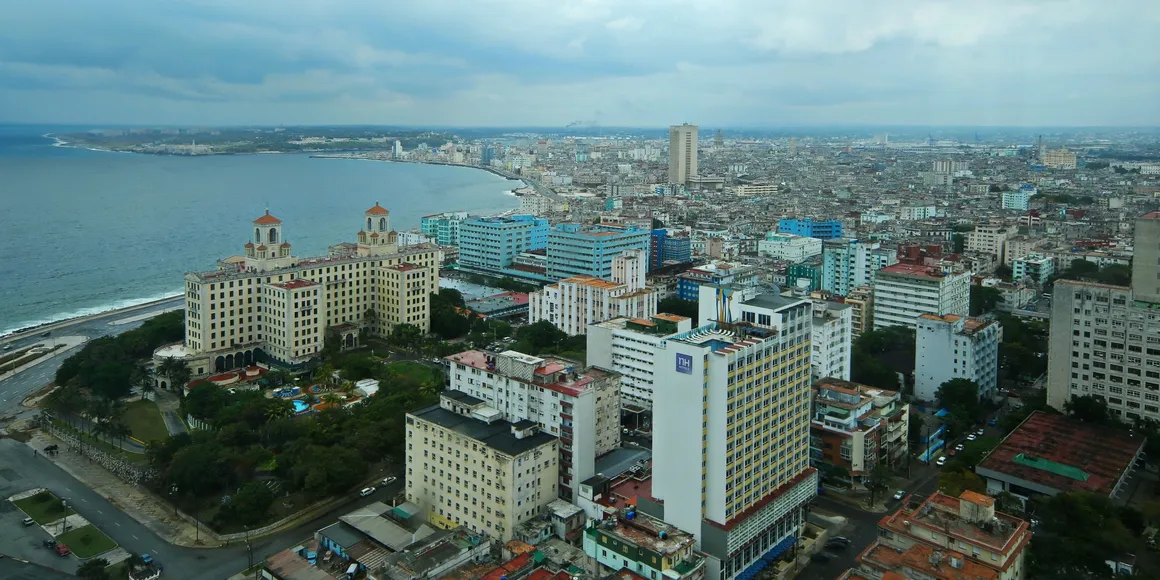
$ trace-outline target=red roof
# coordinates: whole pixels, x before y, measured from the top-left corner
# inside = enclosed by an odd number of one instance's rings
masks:
[[[254,224],[265,225],[279,224],[282,223],[281,220],[271,215],[267,209],[266,213],[262,216],[253,221]]]
[[[254,244],[251,242],[247,242],[245,245],[245,247],[250,248],[254,247]]]
[[[288,242],[283,242],[281,245],[281,247],[289,247],[292,245]]]
[[[388,210],[380,206],[378,201],[376,201],[375,205],[364,213],[368,215],[385,215],[390,213]]]

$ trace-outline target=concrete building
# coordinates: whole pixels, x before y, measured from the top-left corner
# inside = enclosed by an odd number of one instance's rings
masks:
[[[851,322],[852,334],[855,338],[874,329],[873,311],[874,307],[873,288],[869,286],[861,286],[854,289],[844,298],[843,302],[851,307]]]
[[[802,262],[811,257],[822,254],[822,240],[816,238],[786,234],[769,232],[764,239],[758,242],[758,254],[762,256],[795,263]]]
[[[1052,169],[1073,170],[1077,168],[1077,158],[1075,153],[1063,148],[1056,150],[1050,150],[1046,152],[1042,159],[1043,165],[1048,168]]]
[[[617,514],[602,522],[592,521],[585,530],[583,544],[585,554],[598,564],[598,572],[612,574],[627,570],[646,579],[685,580],[701,580],[705,573],[706,556],[694,548],[696,541],[692,534],[630,507],[619,510]]]
[[[810,448],[811,464],[824,473],[840,468],[846,471],[852,483],[864,483],[878,463],[894,467],[905,461],[908,447],[909,405],[902,401],[899,392],[871,387],[843,380],[827,378],[816,382],[812,390],[812,415],[810,427]]]
[[[574,276],[589,276],[606,280],[612,279],[613,260],[625,250],[640,250],[647,256],[649,252],[650,230],[635,227],[591,226],[570,223],[556,225],[547,235],[547,276],[558,280]]]
[[[638,509],[694,534],[700,550],[708,555],[706,578],[713,580],[751,577],[795,544],[804,524],[804,508],[817,492],[817,472],[808,465],[810,325],[811,307],[808,301],[758,294],[754,288],[702,287],[707,299],[718,307],[703,326],[665,339],[657,353],[657,383],[667,386],[665,396],[654,399],[653,496],[637,498]]]
[[[995,499],[967,490],[956,498],[936,491],[915,508],[904,505],[895,513],[885,516],[878,525],[878,539],[858,557],[858,571],[871,578],[922,578],[936,580],[1021,580],[1027,578],[1027,556],[1032,534],[1028,523],[1013,516],[995,511]]]
[[[677,297],[684,300],[695,301],[700,301],[700,287],[705,285],[731,284],[745,286],[755,286],[761,283],[760,271],[756,267],[752,266],[726,262],[715,262],[687,270],[677,276]]]
[[[952,314],[964,317],[969,314],[969,297],[970,275],[966,273],[955,273],[945,269],[907,264],[895,264],[879,271],[873,289],[873,318],[874,330],[896,325],[915,328],[919,316],[923,314],[935,314],[939,316]]]
[[[1135,254],[1132,264],[1132,288],[1068,280],[1056,280],[1053,290],[1047,378],[1047,403],[1058,410],[1073,396],[1092,395],[1106,402],[1114,416],[1127,421],[1146,418],[1160,421],[1160,302],[1160,211],[1154,211],[1137,218],[1135,225]]]
[[[937,160],[932,162],[932,172],[943,174],[953,174],[968,170],[969,164],[965,161],[958,161],[946,159],[947,160]]]
[[[819,238],[824,240],[837,238],[841,238],[843,234],[843,225],[841,221],[833,219],[816,221],[811,218],[798,219],[794,218],[784,218],[779,221],[778,232],[802,236]]]
[[[1001,198],[1001,209],[1025,211],[1029,210],[1029,202],[1031,193],[1027,190],[1021,188],[1013,191],[1004,191],[1000,194]]]
[[[447,212],[421,217],[421,231],[428,236],[437,244],[443,246],[457,246],[459,242],[459,225],[470,216],[466,212]]]
[[[993,495],[1008,492],[1025,502],[1030,499],[1075,492],[1092,493],[1119,500],[1127,500],[1129,481],[1139,461],[1144,457],[1145,438],[1122,430],[1087,423],[1060,415],[1036,411],[1029,416],[982,459],[974,471],[987,482],[987,493]]]
[[[919,316],[915,337],[915,375],[914,396],[922,401],[934,401],[938,390],[944,382],[954,379],[966,379],[974,381],[979,385],[978,397],[983,400],[992,399],[997,395],[998,359],[998,348],[1002,338],[1002,327],[998,322],[965,317],[953,314],[942,315],[924,314]]]
[[[935,205],[906,205],[901,206],[897,209],[896,216],[898,221],[912,221],[932,219],[938,217],[937,209]]]
[[[1005,263],[1004,256],[1006,239],[1016,231],[1015,227],[1002,223],[977,224],[974,230],[967,235],[965,249],[969,251],[973,251],[991,254],[1001,263]]]
[[[845,296],[855,288],[874,285],[878,271],[898,262],[897,253],[882,248],[880,242],[845,238],[824,241],[822,252],[822,280],[821,289],[840,296]]]
[[[692,177],[698,176],[698,126],[686,124],[671,126],[669,132],[669,156],[668,183],[683,185]]]
[[[619,317],[647,319],[656,314],[659,300],[657,291],[644,286],[646,261],[644,252],[639,250],[627,250],[614,259],[612,281],[585,276],[573,276],[529,295],[529,325],[544,319],[569,335],[584,334],[589,324]]]
[[[476,270],[489,273],[513,275],[513,265],[516,258],[523,252],[547,248],[548,220],[528,215],[518,215],[503,217],[470,217],[459,224],[460,266],[470,270]],[[516,271],[514,275],[521,275]]]
[[[576,484],[595,473],[595,458],[620,447],[620,374],[595,367],[583,368],[573,361],[551,357],[542,358],[511,351],[496,354],[474,350],[445,357],[449,364],[449,389],[482,400],[490,407],[500,410],[504,419],[518,424],[522,421],[533,421],[545,432],[560,438],[559,495],[566,500],[571,501]]]
[[[811,372],[814,380],[830,377],[849,381],[851,370],[853,329],[852,316],[852,309],[850,305],[818,298],[812,298],[813,312],[811,339],[812,354],[811,359]]]
[[[686,317],[669,314],[656,314],[646,319],[621,317],[589,325],[587,333],[587,364],[621,373],[621,407],[634,411],[651,410],[656,392],[656,354],[660,344],[666,337],[691,330],[692,320]]]
[[[1012,281],[1029,283],[1041,286],[1045,285],[1055,272],[1054,265],[1054,260],[1037,253],[1032,253],[1020,258],[1011,261]]]
[[[184,361],[196,377],[263,362],[298,368],[316,357],[328,330],[336,331],[346,346],[356,344],[360,328],[383,336],[404,319],[426,331],[429,324],[429,294],[438,291],[438,269],[442,255],[437,247],[427,244],[400,249],[397,244],[398,234],[389,228],[389,211],[377,204],[364,213],[364,229],[357,234],[357,243],[332,246],[327,257],[295,258],[282,232],[282,221],[267,212],[253,222],[253,239],[244,245],[244,255],[219,260],[218,270],[185,274],[185,337],[182,344],[163,347],[166,354]],[[416,294],[413,287],[390,286],[386,279],[426,285]],[[401,276],[396,267],[406,263],[406,274]]]
[[[421,508],[428,522],[447,530],[460,525],[505,541],[510,540],[518,524],[539,516],[543,508],[557,498],[559,439],[541,431],[536,423],[529,421],[508,422],[502,419],[503,413],[478,399],[451,392],[443,395],[439,404],[408,413],[406,417],[407,500]]]
[[[557,209],[558,205],[555,201],[550,198],[534,193],[530,193],[520,196],[520,212],[536,216],[542,216],[551,212]]]
[[[1046,241],[1044,238],[1032,238],[1028,236],[1018,235],[1008,237],[1005,242],[1004,259],[1004,264],[1008,266],[1012,266],[1014,260],[1025,257],[1032,253],[1038,253],[1038,249],[1045,245]]]

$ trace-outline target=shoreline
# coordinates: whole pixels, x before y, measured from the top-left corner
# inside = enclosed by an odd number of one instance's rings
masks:
[[[170,302],[179,301],[184,296],[183,292],[133,305],[121,307],[113,307],[95,312],[77,315],[16,329],[0,336],[0,344],[6,343],[18,340],[40,332],[47,332],[72,325],[77,323],[104,317],[147,309]]]

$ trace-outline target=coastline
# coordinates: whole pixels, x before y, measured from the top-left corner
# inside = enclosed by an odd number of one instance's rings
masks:
[[[149,299],[145,302],[119,307],[114,304],[108,308],[89,313],[71,316],[57,320],[36,324],[11,331],[0,336],[0,344],[17,340],[39,332],[47,332],[84,321],[152,308],[166,303],[179,301],[185,295],[181,292],[156,299]]]

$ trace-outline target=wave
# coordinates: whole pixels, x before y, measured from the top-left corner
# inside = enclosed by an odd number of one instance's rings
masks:
[[[93,315],[106,313],[182,296],[184,292],[178,291],[176,292],[169,292],[141,298],[121,299],[102,305],[58,314],[39,320],[21,323],[12,327],[0,330],[0,338],[19,332],[47,325]]]

